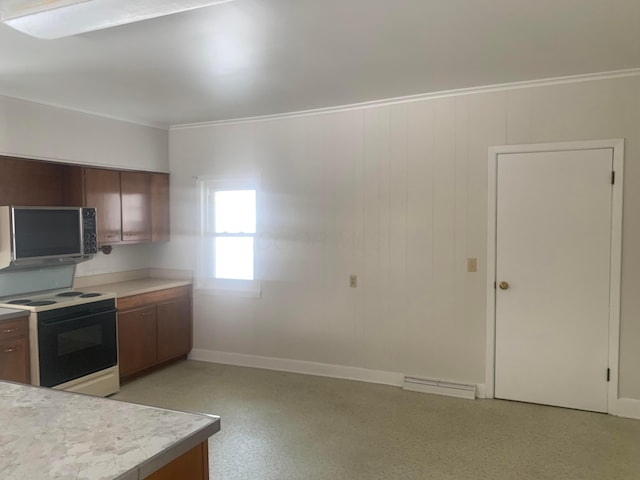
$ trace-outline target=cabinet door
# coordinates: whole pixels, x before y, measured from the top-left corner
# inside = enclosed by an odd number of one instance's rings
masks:
[[[151,240],[151,211],[150,207],[151,191],[151,178],[149,173],[133,172],[124,172],[120,172],[121,188],[122,210],[122,241],[132,243],[139,243]]]
[[[156,361],[156,306],[152,306],[118,313],[118,342],[119,364],[120,375],[123,376],[153,365]]]
[[[23,383],[29,383],[30,377],[28,357],[28,343],[26,337],[15,337],[17,338],[4,340],[0,341],[0,379]]]
[[[170,224],[169,201],[169,174],[151,173],[151,214],[152,242],[165,242],[170,240]]]
[[[118,171],[104,169],[84,168],[85,196],[85,207],[97,207],[97,217],[98,243],[101,245],[109,245],[121,242],[121,212],[120,189],[120,175]]]
[[[64,204],[63,191],[63,179],[64,165],[35,161],[26,160],[10,157],[0,156],[0,205],[35,206],[59,206]]]
[[[190,302],[188,298],[184,298],[157,305],[157,328],[158,350],[158,361],[162,361],[178,357],[186,354],[190,351],[191,341],[191,333]]]

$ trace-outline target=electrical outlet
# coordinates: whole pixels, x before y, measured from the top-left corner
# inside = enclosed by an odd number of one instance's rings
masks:
[[[357,275],[350,275],[349,280],[349,284],[350,288],[357,288],[358,279]]]
[[[467,263],[467,268],[468,272],[477,272],[477,258],[468,258]]]

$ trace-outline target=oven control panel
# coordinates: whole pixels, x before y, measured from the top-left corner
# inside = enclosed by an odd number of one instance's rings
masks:
[[[83,236],[83,247],[85,255],[93,255],[98,253],[97,238],[97,227],[96,208],[82,208]]]

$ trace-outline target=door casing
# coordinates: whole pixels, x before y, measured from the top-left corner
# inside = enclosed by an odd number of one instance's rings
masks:
[[[622,237],[622,214],[624,169],[624,139],[601,140],[535,144],[494,146],[489,148],[488,161],[488,218],[487,241],[487,324],[485,392],[486,398],[494,398],[495,386],[495,359],[496,291],[494,286],[496,281],[496,255],[497,163],[499,154],[518,153],[532,153],[575,150],[613,149],[613,168],[615,172],[615,182],[612,191],[611,261],[610,284],[609,327],[609,357],[610,379],[608,387],[608,414],[617,415],[619,364],[620,304]]]

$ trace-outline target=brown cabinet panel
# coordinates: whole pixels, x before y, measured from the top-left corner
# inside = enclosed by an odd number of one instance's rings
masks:
[[[64,205],[63,196],[63,177],[64,165],[44,162],[27,160],[10,157],[0,156],[0,205],[35,206],[57,206]]]
[[[120,188],[120,173],[115,170],[92,168],[84,168],[84,191],[85,199],[84,206],[97,208],[97,217],[98,241],[99,245],[109,245],[121,242],[121,211]]]
[[[94,207],[98,209],[98,242],[99,246],[123,243],[167,242],[170,236],[169,189],[169,174],[145,172],[123,171],[105,168],[91,168],[78,165],[24,159],[0,155],[0,205],[35,206],[79,206]]]
[[[64,165],[62,173],[62,206],[80,207],[84,206],[84,187],[83,174],[84,168],[79,166],[69,165]]]
[[[24,317],[0,322],[0,380],[6,380],[30,384],[29,336],[28,329],[28,317]]]
[[[11,340],[5,340],[0,342],[0,379],[24,383],[29,383],[28,345],[28,343],[25,337],[19,337]]]
[[[192,314],[191,285],[164,289],[117,299],[119,333],[119,356],[121,381],[136,375],[147,369],[187,355],[192,347]]]
[[[151,173],[151,214],[152,242],[165,242],[170,240],[170,223],[169,200],[169,175],[160,173]]]
[[[118,313],[118,340],[119,362],[120,375],[123,376],[145,368],[154,364],[156,360],[156,307],[153,306],[130,311]]]
[[[136,308],[168,302],[175,299],[179,299],[183,297],[190,298],[191,294],[191,285],[183,286],[163,289],[146,293],[118,298],[117,301],[117,305],[120,310],[130,310]]]
[[[122,238],[123,242],[138,243],[151,240],[151,177],[149,173],[120,171],[121,187],[122,223]]]
[[[208,447],[208,441],[205,441],[174,460],[146,478],[148,480],[209,480]]]
[[[190,351],[191,337],[190,304],[188,297],[183,299],[167,303],[157,305],[157,335],[158,361],[163,361],[178,357],[186,354]]]

